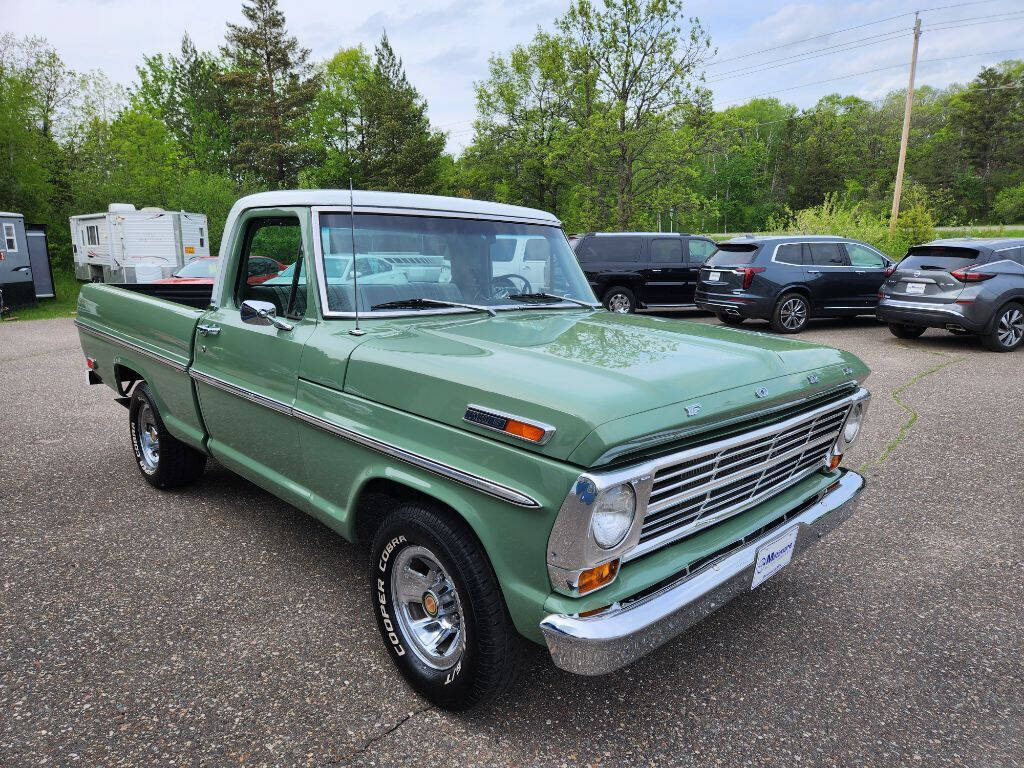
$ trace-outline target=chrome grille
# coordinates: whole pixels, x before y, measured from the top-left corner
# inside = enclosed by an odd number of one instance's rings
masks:
[[[788,419],[776,432],[760,429],[755,437],[745,441],[730,440],[727,448],[708,446],[705,451],[689,454],[685,460],[659,468],[655,473],[639,542],[626,559],[632,559],[734,515],[784,490],[823,466],[839,433],[850,407],[849,401],[835,408],[816,413],[796,423]]]

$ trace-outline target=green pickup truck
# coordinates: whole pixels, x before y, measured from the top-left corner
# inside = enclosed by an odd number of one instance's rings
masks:
[[[678,635],[733,597],[755,587],[852,514],[865,480],[839,463],[858,435],[869,401],[866,366],[850,354],[825,346],[705,324],[612,313],[600,309],[555,217],[537,210],[461,199],[389,193],[310,190],[263,193],[237,201],[227,221],[214,285],[84,285],[76,318],[90,383],[107,383],[129,411],[131,445],[143,477],[157,489],[183,485],[201,476],[209,457],[370,549],[368,594],[385,646],[409,684],[440,707],[463,709],[500,693],[518,668],[523,638],[545,645],[557,667],[584,675],[606,674],[627,665]],[[270,258],[281,267],[270,279],[254,267]]]

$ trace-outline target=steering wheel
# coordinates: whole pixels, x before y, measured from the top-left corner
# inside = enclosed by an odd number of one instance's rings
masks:
[[[490,281],[490,295],[492,299],[505,299],[512,295],[521,293],[527,294],[532,292],[532,287],[529,281],[523,276],[516,274],[510,274],[506,275],[492,277]]]

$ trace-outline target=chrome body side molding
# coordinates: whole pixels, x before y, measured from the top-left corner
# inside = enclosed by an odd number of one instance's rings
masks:
[[[189,370],[190,376],[197,381],[296,419],[342,439],[419,468],[503,501],[522,507],[539,508],[541,504],[529,495],[499,483],[378,439],[330,422],[315,415],[276,400],[258,394],[223,380],[195,370]]]
[[[177,361],[165,355],[152,351],[134,343],[127,341],[107,332],[92,327],[76,318],[74,322],[79,330],[100,339],[117,345],[156,361],[181,372],[188,370],[188,366]]]

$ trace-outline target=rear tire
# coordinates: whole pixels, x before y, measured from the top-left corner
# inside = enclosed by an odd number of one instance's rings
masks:
[[[992,330],[981,337],[984,344],[989,350],[997,352],[1009,352],[1019,348],[1024,340],[1024,306],[1017,303],[1010,303],[999,310],[993,323]]]
[[[605,294],[603,302],[605,306],[609,311],[622,314],[634,313],[636,309],[636,302],[634,294],[630,289],[620,286],[616,286],[609,289]]]
[[[917,326],[898,323],[889,323],[888,326],[891,333],[898,338],[905,339],[915,339],[919,337],[925,332],[926,328],[922,326]]]
[[[395,665],[412,688],[439,707],[449,710],[465,710],[497,696],[509,686],[520,666],[521,640],[509,616],[498,582],[486,554],[465,524],[438,508],[417,502],[403,502],[385,518],[374,537],[370,558],[371,604],[385,645]]]
[[[740,326],[744,321],[746,319],[740,316],[722,312],[715,312],[716,316],[719,321],[727,325],[734,326]]]
[[[792,292],[783,295],[777,301],[770,320],[770,328],[777,333],[793,334],[801,332],[805,328],[810,315],[810,305],[808,299],[800,293]]]
[[[200,477],[205,470],[207,459],[206,455],[181,442],[167,432],[158,411],[151,390],[145,382],[141,382],[133,389],[129,406],[130,430],[133,451],[140,471],[147,482],[159,489],[167,489],[191,483]]]

